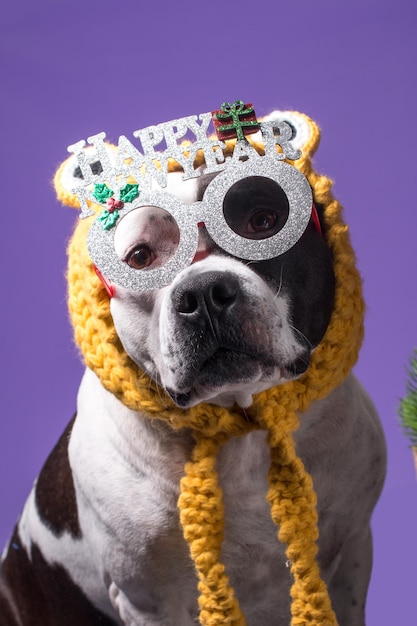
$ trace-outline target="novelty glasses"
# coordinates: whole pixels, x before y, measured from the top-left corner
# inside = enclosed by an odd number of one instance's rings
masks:
[[[172,194],[162,191],[144,190],[131,202],[121,203],[122,208],[109,215],[110,223],[104,224],[99,215],[90,228],[87,242],[89,253],[98,270],[110,281],[129,290],[146,291],[163,287],[171,283],[176,275],[192,263],[196,256],[199,240],[199,226],[204,225],[212,240],[225,252],[242,260],[257,261],[275,258],[285,253],[300,239],[308,224],[314,210],[311,188],[305,176],[291,164],[267,156],[232,163],[208,184],[200,201],[188,205]]]

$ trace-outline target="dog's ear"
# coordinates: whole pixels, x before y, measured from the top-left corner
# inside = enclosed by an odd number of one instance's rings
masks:
[[[59,167],[54,177],[53,183],[56,191],[57,197],[64,205],[76,208],[80,208],[79,200],[77,196],[74,192],[76,188],[84,184],[84,179],[75,154],[71,154]],[[83,149],[86,155],[93,174],[100,174],[103,169],[94,146],[90,146]],[[116,159],[116,146],[106,143],[107,154],[113,163]]]
[[[295,111],[282,111],[276,110],[264,117],[261,121],[284,121],[291,127],[292,131],[291,145],[296,149],[300,149],[304,157],[312,157],[318,146],[320,139],[320,132],[316,123],[306,115]]]

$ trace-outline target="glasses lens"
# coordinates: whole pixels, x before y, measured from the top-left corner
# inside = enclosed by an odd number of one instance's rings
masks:
[[[238,181],[230,187],[224,198],[223,205],[224,218],[228,225],[235,233],[244,238],[254,240],[263,240],[271,237],[280,231],[284,226],[288,218],[289,210],[289,203],[285,193],[278,183],[270,178],[259,176],[249,176]]]
[[[178,226],[173,216],[167,211],[159,207],[145,206],[132,210],[123,217],[117,227],[114,237],[114,248],[119,259],[135,270],[151,270],[159,268],[167,264],[170,259],[176,254],[179,245],[180,235]]]

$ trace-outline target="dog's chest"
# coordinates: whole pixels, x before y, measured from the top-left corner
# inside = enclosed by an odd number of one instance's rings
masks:
[[[115,418],[96,406],[93,414],[81,390],[79,406],[81,410],[73,430],[69,450],[77,495],[81,530],[92,559],[96,564],[97,576],[127,594],[138,614],[162,610],[166,615],[185,611],[182,618],[185,626],[189,619],[191,624],[197,615],[197,582],[188,547],[182,535],[177,504],[185,463],[190,459],[193,442],[191,437],[139,419],[127,411]],[[260,596],[260,606],[272,607],[271,597],[277,595],[277,587],[282,586],[286,598],[290,579],[283,548],[277,542],[277,530],[272,521],[266,500],[269,453],[264,433],[257,432],[231,441],[222,448],[218,463],[219,480],[224,494],[225,524],[222,558],[234,589],[240,598]],[[95,418],[102,415],[100,428]],[[98,595],[92,585],[90,594]],[[282,611],[288,610],[284,601]]]

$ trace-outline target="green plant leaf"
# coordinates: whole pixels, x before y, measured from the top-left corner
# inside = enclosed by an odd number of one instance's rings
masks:
[[[409,439],[413,447],[417,445],[417,349],[414,349],[412,357],[410,359],[408,374],[408,379],[406,385],[406,396],[401,400],[399,408],[399,414],[402,426],[406,435]]]

